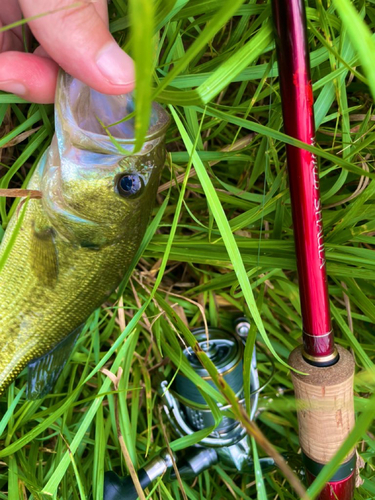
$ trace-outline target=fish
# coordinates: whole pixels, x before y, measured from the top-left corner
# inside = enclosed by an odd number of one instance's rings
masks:
[[[0,395],[24,368],[28,366],[28,398],[33,399],[42,397],[50,392],[68,358],[85,322],[92,312],[105,302],[121,281],[143,238],[150,218],[166,156],[165,137],[170,115],[158,104],[153,102],[149,127],[142,149],[133,155],[135,139],[134,99],[132,94],[113,96],[101,94],[62,71],[58,78],[55,105],[55,133],[51,143],[34,171],[27,188],[41,192],[41,197],[29,199],[21,210],[13,215],[7,227],[0,246],[0,262],[6,257],[0,276]],[[23,219],[19,230],[17,225],[21,212]]]

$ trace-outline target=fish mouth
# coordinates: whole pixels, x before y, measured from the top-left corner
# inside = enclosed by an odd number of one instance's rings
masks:
[[[82,148],[109,153],[118,153],[118,147],[115,142],[125,149],[131,152],[135,143],[134,100],[132,93],[120,95],[107,95],[99,93],[61,70],[58,79],[56,105],[57,122],[65,122],[64,128],[69,135],[72,142]],[[145,138],[143,148],[136,154],[141,155],[150,151],[162,140],[170,121],[168,113],[157,103],[152,103],[151,115],[149,128]],[[110,134],[115,140],[111,139]]]
[[[151,178],[152,170],[161,171],[165,158],[164,145],[166,129],[170,120],[169,116],[159,104],[153,102],[149,129],[141,150],[133,154],[135,141],[134,102],[132,94],[126,94],[117,96],[101,94],[60,70],[56,95],[55,118],[56,134],[50,149],[41,178],[42,201],[45,212],[56,233],[60,234],[64,239],[73,243],[87,242],[93,247],[102,247],[112,241],[115,227],[114,213],[119,214],[122,221],[124,212],[131,209],[129,203],[116,194],[115,180],[119,174],[135,171],[139,175]],[[100,212],[99,200],[104,200],[103,193],[108,197],[108,190],[113,191],[115,197],[108,200],[112,207],[105,206],[104,212]],[[86,189],[80,189],[88,182]],[[120,233],[115,239],[122,237]]]

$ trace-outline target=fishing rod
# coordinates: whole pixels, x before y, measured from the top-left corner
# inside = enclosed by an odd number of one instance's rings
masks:
[[[292,378],[296,397],[300,444],[309,482],[313,481],[320,471],[334,456],[354,426],[353,384],[354,370],[354,358],[349,352],[334,342],[330,311],[323,237],[322,204],[320,198],[318,161],[313,153],[287,144],[286,148],[298,274],[303,328],[303,344],[291,353],[289,363],[291,367],[308,375],[301,375],[292,371]],[[304,0],[272,0],[273,15],[276,32],[277,51],[284,129],[287,134],[309,145],[315,146],[315,130],[312,91]],[[319,495],[319,500],[352,500],[354,495],[356,455],[353,449]]]

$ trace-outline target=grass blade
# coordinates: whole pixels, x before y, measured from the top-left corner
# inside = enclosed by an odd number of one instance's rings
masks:
[[[135,139],[134,152],[139,151],[142,147],[146,135],[149,127],[151,112],[151,86],[154,63],[153,35],[154,33],[154,0],[130,0],[129,3],[131,27],[131,41],[132,53],[135,64],[136,81],[135,96],[135,108],[136,112],[135,121]]]

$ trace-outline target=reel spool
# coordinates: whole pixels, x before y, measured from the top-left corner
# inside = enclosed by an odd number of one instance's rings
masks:
[[[205,428],[213,426],[215,422],[211,411],[198,387],[179,371],[171,388],[168,381],[163,381],[160,388],[166,413],[173,427],[180,436],[188,435]],[[208,328],[208,338],[205,328],[199,328],[192,331],[200,347],[215,365],[218,372],[233,390],[240,401],[244,403],[243,372],[243,355],[244,347],[242,339],[237,335],[215,328]],[[241,440],[247,433],[236,420],[223,415],[222,420],[212,433],[200,442],[201,446],[219,447],[230,446]],[[202,365],[192,349],[188,347],[183,350],[183,354],[196,373],[213,387],[215,386],[208,372]],[[250,417],[254,418],[257,407],[259,391],[259,380],[256,367],[256,359],[254,352],[251,368],[251,381],[250,385],[251,397],[251,412]],[[223,412],[228,411],[229,407],[218,404],[219,409]]]

